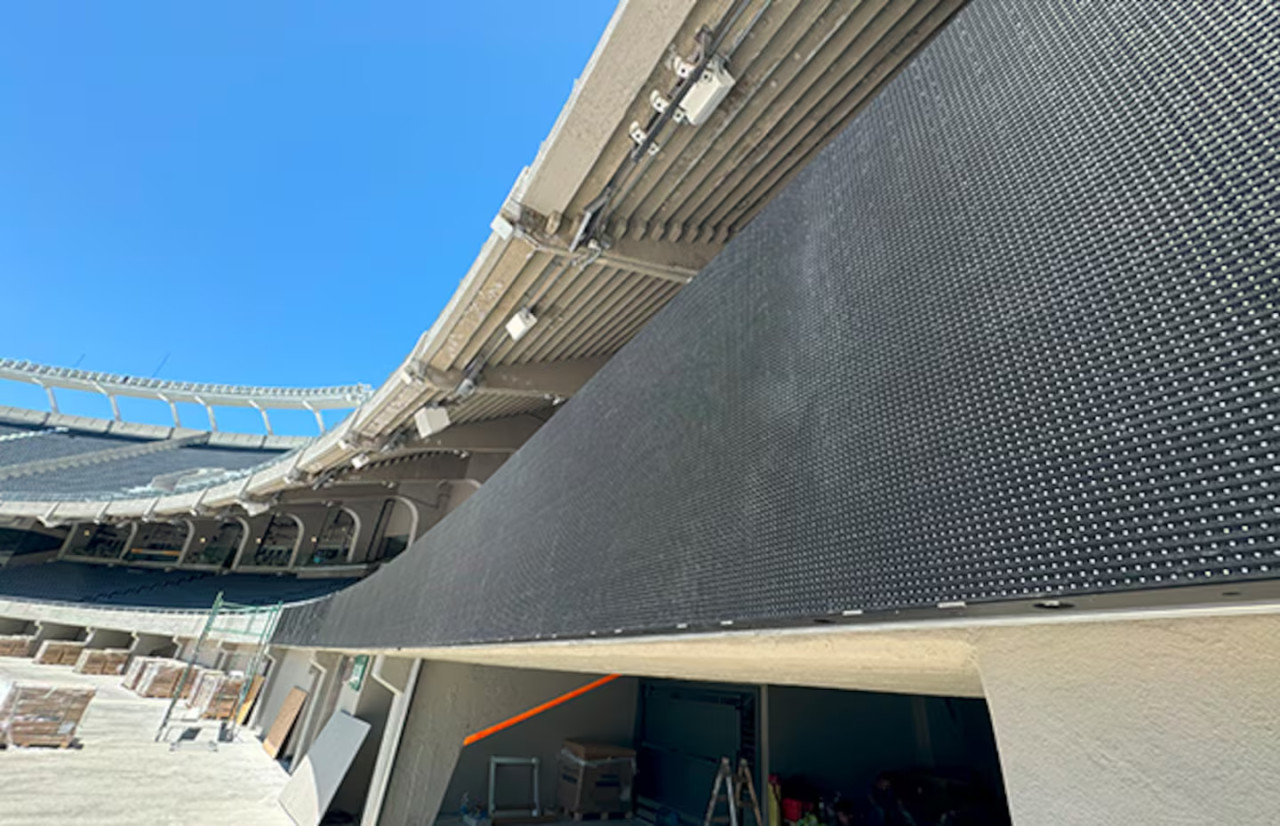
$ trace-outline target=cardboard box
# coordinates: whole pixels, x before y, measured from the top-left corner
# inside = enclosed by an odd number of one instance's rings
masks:
[[[635,753],[633,749],[600,743],[565,740],[559,757],[558,802],[561,808],[574,815],[597,814],[626,814],[632,810],[635,767]]]

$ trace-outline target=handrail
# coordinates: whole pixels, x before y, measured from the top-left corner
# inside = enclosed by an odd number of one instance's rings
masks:
[[[203,616],[208,613],[207,609],[198,610],[144,606],[108,605],[62,600],[43,599],[32,597],[20,597],[0,593],[0,601],[24,603],[33,603],[44,606],[66,607],[87,610],[101,610],[123,612]],[[287,607],[299,606],[326,599],[330,594],[290,602],[279,601],[282,606]],[[252,609],[252,606],[241,606]]]

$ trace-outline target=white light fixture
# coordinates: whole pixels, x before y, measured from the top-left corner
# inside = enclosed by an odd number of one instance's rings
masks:
[[[367,453],[361,453],[352,458],[351,463],[354,469],[359,470],[370,464],[371,459]]]
[[[528,308],[520,308],[506,323],[505,328],[512,340],[518,342],[537,323],[538,319]]]
[[[414,415],[414,421],[420,437],[425,439],[449,427],[451,421],[447,409],[442,406],[429,406],[421,407]]]
[[[722,58],[716,57],[709,60],[697,82],[688,90],[680,104],[686,123],[696,126],[706,121],[710,115],[729,93],[736,81],[726,69]]]

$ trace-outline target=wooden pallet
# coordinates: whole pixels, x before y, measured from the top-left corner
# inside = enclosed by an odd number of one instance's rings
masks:
[[[21,748],[34,747],[57,748],[70,748],[78,742],[74,735],[61,735],[63,736],[32,734],[11,734],[7,738],[7,745]]]

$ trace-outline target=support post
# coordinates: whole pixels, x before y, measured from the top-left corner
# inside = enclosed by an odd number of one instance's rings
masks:
[[[268,435],[274,435],[267,410],[256,402],[250,402],[251,406],[259,412],[263,420],[264,426]]]
[[[315,418],[320,435],[326,433],[326,428],[321,411],[309,403],[304,403],[304,406],[311,412]]]
[[[41,382],[37,382],[38,385],[44,389],[47,395],[51,411],[51,412],[56,414],[60,413],[55,395],[54,388]]]

